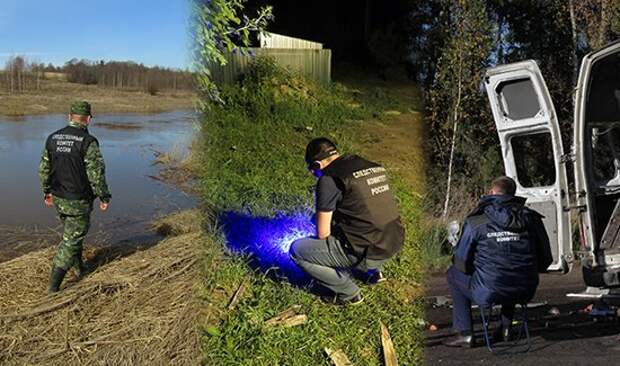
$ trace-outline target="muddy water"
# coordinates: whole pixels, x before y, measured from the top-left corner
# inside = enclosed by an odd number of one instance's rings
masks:
[[[189,111],[176,111],[151,115],[129,114],[97,115],[88,130],[99,140],[106,163],[108,184],[113,197],[109,210],[103,214],[96,207],[93,217],[91,231],[86,242],[111,243],[134,239],[148,233],[148,224],[153,217],[195,205],[195,200],[176,187],[151,178],[158,175],[162,165],[154,164],[158,152],[168,152],[174,157],[179,159],[186,155],[195,127],[195,115]],[[15,232],[59,232],[59,225],[54,210],[44,207],[37,171],[41,152],[47,135],[67,124],[65,115],[43,115],[14,119],[0,117],[0,252]]]

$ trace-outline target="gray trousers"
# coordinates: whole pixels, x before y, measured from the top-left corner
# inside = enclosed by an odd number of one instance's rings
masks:
[[[296,241],[291,245],[290,254],[295,263],[313,278],[332,291],[342,300],[347,300],[356,296],[360,291],[359,287],[354,283],[351,277],[350,270],[357,270],[365,272],[369,270],[378,270],[386,260],[361,259],[348,251],[344,247],[336,237],[330,236],[326,239],[318,239],[313,237],[303,238]]]

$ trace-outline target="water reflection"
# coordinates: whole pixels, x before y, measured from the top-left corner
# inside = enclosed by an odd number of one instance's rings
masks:
[[[177,188],[149,178],[158,174],[159,166],[153,165],[154,152],[166,152],[172,150],[179,156],[186,154],[195,128],[194,115],[191,111],[176,111],[152,115],[130,114],[109,114],[96,116],[89,130],[99,140],[106,163],[108,181],[113,198],[109,210],[104,214],[95,210],[93,217],[93,226],[87,241],[112,242],[143,234],[151,218],[174,210],[193,206],[196,201]],[[65,115],[41,115],[17,119],[0,118],[0,227],[19,226],[26,229],[33,225],[55,227],[59,224],[53,210],[44,207],[37,173],[40,156],[46,136],[67,124]],[[4,239],[0,231],[0,246]]]

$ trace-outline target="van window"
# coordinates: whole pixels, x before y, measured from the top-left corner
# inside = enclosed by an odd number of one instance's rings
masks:
[[[510,142],[513,152],[517,173],[517,179],[521,186],[528,188],[550,186],[555,184],[556,177],[555,164],[551,134],[547,132],[516,136],[510,138]]]
[[[608,56],[594,63],[592,69],[586,104],[586,119],[589,126],[591,150],[591,164],[592,178],[596,181],[606,185],[616,178],[620,162],[620,54],[616,53]],[[618,184],[615,180],[613,185]]]
[[[616,176],[617,168],[620,163],[620,127],[616,126],[603,126],[592,128],[591,132],[592,144],[592,168],[595,180],[600,182],[612,180]]]
[[[504,115],[513,120],[520,120],[535,117],[541,109],[538,99],[537,94],[531,79],[526,78],[514,80],[506,81],[499,84],[496,90]]]
[[[606,57],[601,60],[594,63],[592,67],[590,84],[588,92],[586,107],[586,118],[589,123],[596,122],[608,123],[620,121],[620,54],[615,54]]]

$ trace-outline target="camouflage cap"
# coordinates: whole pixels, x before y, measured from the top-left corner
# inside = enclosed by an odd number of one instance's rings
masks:
[[[91,105],[86,101],[75,101],[71,106],[70,113],[73,114],[79,115],[90,116],[91,114]]]

